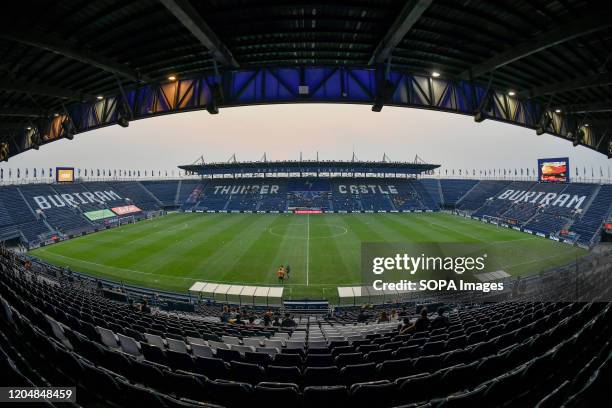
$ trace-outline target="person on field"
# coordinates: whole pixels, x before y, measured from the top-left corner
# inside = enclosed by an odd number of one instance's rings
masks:
[[[281,264],[281,268],[280,266],[277,272],[277,275],[279,283],[284,283],[285,273],[284,267]]]
[[[290,277],[290,272],[291,270],[290,265],[288,265],[285,267],[286,277],[288,280]]]

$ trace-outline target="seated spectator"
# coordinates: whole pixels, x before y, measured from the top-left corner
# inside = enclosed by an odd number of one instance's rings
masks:
[[[448,317],[444,315],[445,308],[441,307],[437,310],[438,316],[435,317],[431,323],[431,330],[435,329],[447,327],[450,323]]]
[[[271,310],[269,309],[264,313],[263,320],[264,326],[270,326],[270,325],[272,321],[273,314]]]
[[[223,323],[229,323],[230,317],[230,315],[229,310],[227,306],[223,306],[223,311],[220,317],[220,321]]]
[[[401,308],[400,313],[399,311],[398,316],[403,317],[407,316],[408,314],[406,310],[406,306],[404,304]]]
[[[272,326],[275,327],[280,327],[281,325],[280,319],[278,315],[275,315],[273,321]]]
[[[235,317],[233,321],[234,322],[230,321],[230,323],[239,324],[243,324],[242,317],[241,319],[241,314],[238,312]]]
[[[282,327],[294,327],[297,325],[296,323],[291,317],[289,313],[285,313],[284,318],[282,321],[281,326]]]
[[[398,332],[401,332],[408,327],[411,326],[410,319],[408,316],[405,316],[402,321],[403,322],[398,325]]]
[[[388,316],[386,311],[382,311],[377,321],[379,323],[383,323],[388,322],[390,321],[389,316]]]
[[[425,307],[421,309],[421,316],[411,325],[402,330],[399,334],[405,334],[414,332],[418,332],[426,330],[429,328],[430,322],[427,316],[428,312]]]
[[[360,311],[359,316],[358,314],[357,321],[360,322],[365,322],[368,320],[369,316],[366,314],[364,309],[362,308]]]

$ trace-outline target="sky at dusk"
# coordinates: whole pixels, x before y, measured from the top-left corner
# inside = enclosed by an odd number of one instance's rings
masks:
[[[385,152],[394,161],[412,161],[417,154],[427,162],[441,164],[443,169],[463,168],[472,169],[536,167],[537,158],[569,156],[571,167],[602,169],[605,175],[612,164],[605,156],[583,147],[574,148],[571,143],[550,135],[536,136],[533,130],[489,120],[476,124],[472,117],[426,110],[385,107],[381,113],[373,113],[367,105],[304,104],[243,107],[222,109],[219,115],[211,115],[204,111],[175,114],[135,121],[126,129],[117,125],[77,135],[72,141],[66,140],[55,142],[17,156],[0,165],[4,169],[12,168],[70,166],[85,168],[136,169],[170,170],[181,164],[189,164],[203,155],[206,161],[227,161],[234,152],[239,161],[259,160],[265,151],[269,160],[298,159],[301,151],[305,159],[314,159],[318,150],[320,159],[350,159],[353,151],[360,160],[380,160]]]

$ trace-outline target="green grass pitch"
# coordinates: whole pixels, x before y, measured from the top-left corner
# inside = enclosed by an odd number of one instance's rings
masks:
[[[291,264],[291,275],[285,286],[285,299],[320,298],[337,299],[337,285],[360,285],[361,242],[432,242],[487,243],[496,256],[498,267],[513,275],[526,275],[571,262],[586,251],[550,240],[444,213],[374,214],[328,214],[306,215],[284,214],[226,214],[179,213],[100,232],[34,250],[31,255],[60,266],[68,266],[73,270],[117,281],[159,289],[185,293],[194,282],[202,281],[264,285],[277,284],[276,272],[280,264]]]

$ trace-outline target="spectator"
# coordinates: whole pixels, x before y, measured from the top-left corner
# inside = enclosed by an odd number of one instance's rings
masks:
[[[272,321],[273,314],[271,310],[269,308],[264,314],[263,318],[264,326],[270,326],[270,325]]]
[[[426,330],[429,328],[430,322],[427,316],[428,312],[424,306],[421,310],[421,316],[411,325],[402,330],[399,334],[405,334],[414,332],[418,332]]]
[[[145,313],[147,314],[151,312],[151,311],[146,298],[144,298],[141,303],[137,306],[137,311],[138,309],[141,313]]]
[[[407,316],[408,314],[406,310],[406,306],[404,304],[401,308],[400,313],[399,311],[398,316],[403,317]]]
[[[358,314],[357,321],[360,322],[365,322],[368,320],[369,316],[365,313],[365,309],[362,308],[360,311],[359,316]]]
[[[272,325],[274,327],[280,327],[281,325],[280,319],[278,315],[275,315],[274,318]]]
[[[430,321],[427,316],[428,312],[427,308],[423,307],[421,310],[421,315],[415,322],[415,331],[420,332],[418,331],[423,331],[428,329],[430,324]]]
[[[382,311],[377,321],[378,323],[382,323],[389,322],[390,320],[388,315],[386,311]]]
[[[439,307],[437,312],[438,316],[435,317],[431,323],[431,330],[435,329],[447,327],[450,323],[448,317],[444,315],[445,310],[443,307]]]
[[[223,309],[220,319],[222,323],[229,323],[230,317],[230,315],[229,310],[227,306],[224,306]]]
[[[243,322],[241,318],[241,314],[239,311],[238,314],[237,312],[233,323],[238,324],[242,324]]]
[[[296,326],[296,322],[292,319],[289,313],[285,313],[284,318],[282,321],[281,326],[282,327],[294,327]]]
[[[398,332],[402,332],[403,330],[407,328],[411,325],[410,320],[411,319],[407,316],[405,316],[402,321],[403,322],[398,325]]]

